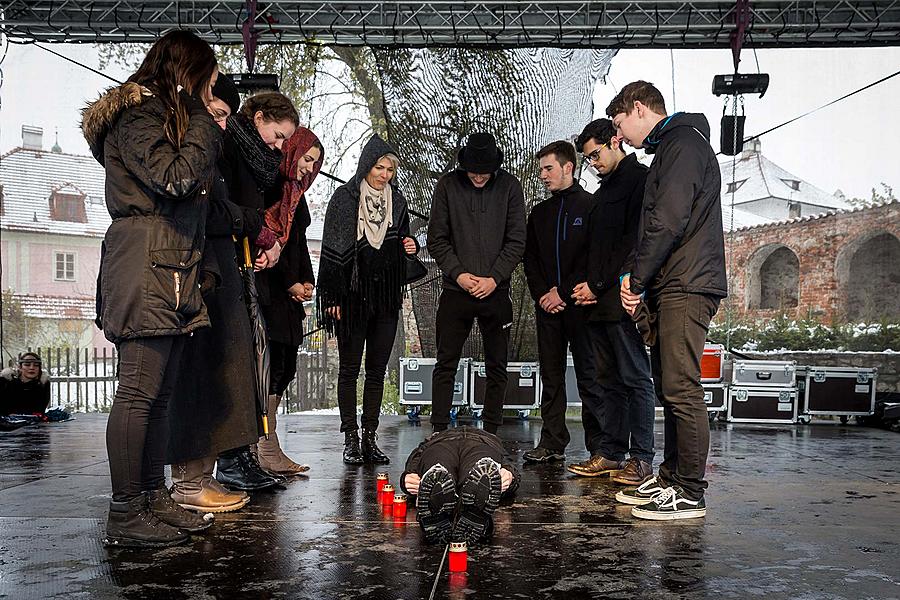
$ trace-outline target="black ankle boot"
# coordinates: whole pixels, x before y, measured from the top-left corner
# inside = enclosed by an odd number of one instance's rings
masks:
[[[110,501],[110,506],[106,531],[105,545],[112,547],[163,547],[176,545],[186,542],[189,538],[188,534],[162,521],[149,509],[147,496],[142,494],[133,500],[125,502]]]
[[[376,444],[377,435],[375,430],[371,430],[363,429],[361,448],[363,458],[365,462],[377,464],[389,464],[390,460],[378,447]]]
[[[263,471],[251,454],[249,446],[239,448],[227,451],[219,455],[217,463],[216,479],[230,489],[249,491],[255,491],[267,488],[277,484],[277,480]]]
[[[212,519],[207,520],[200,514],[184,509],[173,501],[167,488],[163,484],[158,488],[147,493],[149,507],[153,514],[162,521],[178,529],[191,533],[196,533],[208,529],[213,523]]]
[[[345,437],[343,455],[343,460],[346,464],[357,465],[363,464],[364,462],[360,447],[360,439],[357,430],[353,430],[345,432]]]

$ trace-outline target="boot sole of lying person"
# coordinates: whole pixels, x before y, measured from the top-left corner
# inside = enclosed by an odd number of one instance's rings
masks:
[[[436,464],[427,470],[420,482],[416,503],[417,517],[425,535],[426,541],[431,543],[439,541],[446,544],[452,529],[452,519],[458,500],[454,483],[448,471],[441,464]]]
[[[459,515],[456,525],[451,536],[453,540],[465,541],[469,544],[473,544],[489,536],[493,528],[492,514],[499,505],[502,484],[499,463],[488,457],[479,460],[471,470],[462,486]]]

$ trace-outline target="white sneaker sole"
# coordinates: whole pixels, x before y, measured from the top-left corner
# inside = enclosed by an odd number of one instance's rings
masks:
[[[706,508],[701,509],[681,510],[674,512],[667,512],[663,513],[656,511],[648,511],[637,506],[632,509],[632,516],[637,518],[649,520],[664,521],[685,519],[704,518],[706,515]]]
[[[651,498],[642,499],[632,496],[627,495],[621,491],[616,494],[615,498],[618,502],[629,505],[639,506],[647,504],[651,502]]]

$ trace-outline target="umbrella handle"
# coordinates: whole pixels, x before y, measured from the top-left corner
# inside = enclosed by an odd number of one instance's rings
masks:
[[[246,236],[242,240],[243,251],[244,261],[244,266],[248,268],[253,266],[251,259],[249,244],[249,240]]]
[[[269,438],[269,427],[268,418],[266,414],[262,414],[262,422],[263,426],[264,436],[268,441]]]

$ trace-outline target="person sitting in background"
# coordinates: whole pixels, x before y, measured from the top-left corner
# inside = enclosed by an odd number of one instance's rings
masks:
[[[40,357],[36,353],[27,352],[19,355],[17,367],[9,367],[0,372],[0,415],[24,414],[28,415],[37,414],[43,415],[47,411],[50,401],[50,377],[42,371]]]
[[[504,451],[500,440],[496,435],[467,425],[432,433],[408,457],[405,470],[400,479],[402,491],[416,497],[417,518],[428,542],[447,542],[451,539],[473,543],[489,538],[493,532],[493,514],[501,498],[512,496],[518,488],[520,477],[514,466],[503,461]]]

